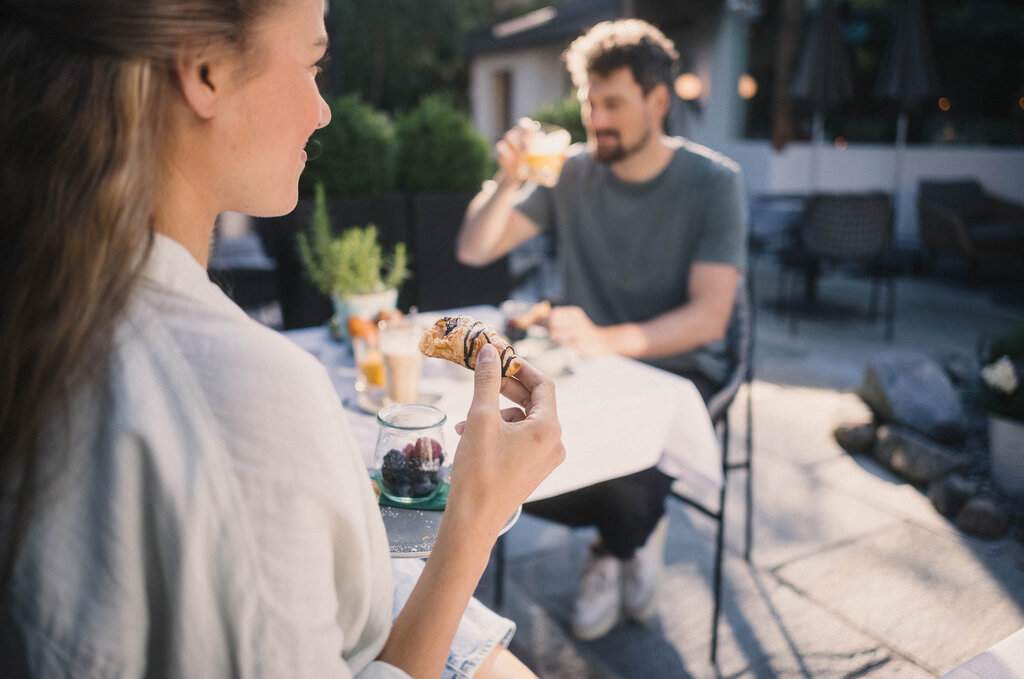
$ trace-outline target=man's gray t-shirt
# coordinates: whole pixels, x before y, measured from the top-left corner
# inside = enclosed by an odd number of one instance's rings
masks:
[[[746,198],[739,166],[726,157],[688,140],[678,139],[680,145],[667,167],[656,178],[636,184],[619,179],[608,164],[595,161],[585,144],[574,145],[555,188],[535,187],[523,196],[516,207],[543,230],[554,230],[567,303],[581,306],[597,325],[645,321],[688,302],[688,278],[692,262],[724,263],[745,269],[747,224]],[[687,354],[648,361],[654,365],[679,372],[699,371],[716,381],[726,378],[721,342]]]

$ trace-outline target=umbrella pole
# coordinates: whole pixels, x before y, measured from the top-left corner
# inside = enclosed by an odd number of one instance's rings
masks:
[[[815,110],[812,121],[812,142],[809,185],[811,194],[815,193],[819,186],[819,172],[820,156],[824,141],[824,118],[823,113],[819,110]]]
[[[904,204],[902,188],[902,180],[908,121],[908,116],[906,111],[901,110],[898,115],[895,151],[894,174],[893,209],[893,241],[898,231],[899,227],[902,222],[902,215]]]

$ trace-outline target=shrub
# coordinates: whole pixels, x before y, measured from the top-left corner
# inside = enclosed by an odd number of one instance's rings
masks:
[[[985,410],[1024,422],[1024,341],[1024,325],[1019,325],[1006,332],[983,341],[979,351],[979,358],[982,366],[981,374],[980,406]]]
[[[317,184],[323,184],[326,194],[332,197],[362,194],[377,194],[395,189],[397,150],[397,140],[393,123],[385,113],[376,111],[357,95],[351,94],[330,100],[332,119],[329,125],[315,132],[309,145],[311,157],[300,179],[300,193],[311,197]]]
[[[406,190],[436,191],[478,189],[490,170],[490,146],[486,139],[473,127],[467,115],[458,109],[446,98],[432,95],[424,98],[413,109],[397,117],[395,124],[399,142],[398,165],[398,186]]]
[[[557,125],[570,132],[572,143],[586,141],[586,132],[581,120],[581,103],[574,93],[563,98],[544,104],[537,109],[531,117],[539,122]]]

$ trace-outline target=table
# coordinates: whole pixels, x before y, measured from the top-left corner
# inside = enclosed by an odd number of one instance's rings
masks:
[[[570,374],[555,377],[556,395],[566,454],[565,461],[530,495],[530,500],[542,499],[658,465],[661,470],[674,477],[693,494],[701,497],[722,487],[721,450],[701,396],[690,380],[624,357],[610,355],[575,361]],[[368,468],[372,466],[372,458],[377,432],[376,419],[358,407],[355,387],[356,369],[349,348],[331,339],[326,327],[287,331],[283,334],[315,355],[325,365],[346,412],[352,431]],[[425,359],[421,392],[440,396],[436,405],[448,414],[445,435],[447,447],[453,451],[458,441],[453,425],[463,419],[471,401],[473,384],[471,371],[439,359]],[[482,306],[420,314],[423,325],[430,325],[438,316],[464,313],[499,328],[505,324],[500,309]]]

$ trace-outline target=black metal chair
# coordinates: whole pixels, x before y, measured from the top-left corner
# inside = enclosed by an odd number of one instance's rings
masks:
[[[717,523],[712,585],[714,601],[711,638],[711,661],[715,664],[717,655],[718,623],[721,605],[722,571],[726,506],[726,494],[730,472],[740,470],[747,471],[744,558],[749,563],[752,540],[752,512],[753,508],[752,475],[753,436],[752,425],[752,388],[755,310],[752,277],[748,275],[738,286],[733,312],[726,335],[726,349],[731,368],[728,382],[708,400],[708,411],[721,443],[722,484],[718,492],[717,507],[703,499],[688,495],[688,490],[680,480],[673,484],[671,495],[685,504],[697,510]],[[729,409],[744,384],[747,384],[745,409],[746,425],[745,456],[735,463],[729,459],[730,430]]]
[[[886,284],[885,339],[891,341],[893,333],[895,294],[895,275],[899,272],[891,254],[893,221],[892,201],[888,193],[874,192],[854,194],[820,194],[809,197],[804,216],[789,246],[779,253],[780,271],[778,282],[778,298],[787,311],[791,335],[796,333],[799,312],[819,313],[823,311],[817,297],[817,283],[822,275],[829,272],[841,271],[870,278],[869,319],[877,318],[881,283]],[[794,298],[792,280],[794,274],[803,274],[804,292],[802,303]],[[789,282],[789,295],[784,293]]]

